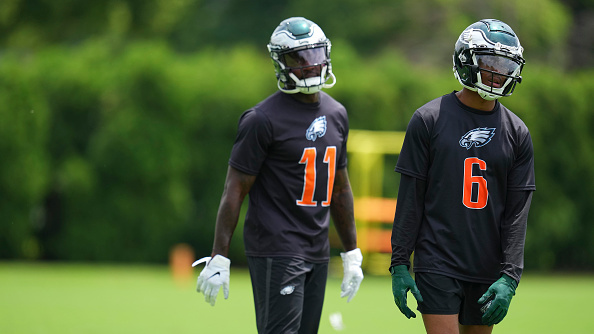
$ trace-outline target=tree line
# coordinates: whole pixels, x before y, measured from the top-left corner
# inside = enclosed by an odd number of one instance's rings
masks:
[[[451,72],[452,47],[461,30],[479,18],[496,17],[508,22],[521,37],[527,61],[523,77],[513,96],[500,101],[521,117],[531,130],[535,149],[537,189],[529,217],[525,267],[535,269],[594,269],[594,244],[588,241],[594,230],[588,211],[593,195],[594,163],[591,155],[594,88],[592,63],[585,57],[576,65],[570,48],[576,24],[574,8],[592,10],[586,2],[531,1],[474,5],[468,0],[382,1],[343,1],[339,3],[312,1],[262,1],[255,4],[239,1],[108,1],[82,5],[75,1],[17,0],[0,4],[0,157],[0,259],[165,262],[172,245],[182,242],[192,245],[198,254],[210,254],[216,213],[239,115],[276,90],[273,67],[264,48],[273,29],[284,17],[302,15],[318,22],[333,41],[332,64],[339,83],[327,92],[346,105],[352,129],[404,131],[412,113],[428,100],[461,88]],[[241,225],[233,241],[231,257],[242,260]],[[395,195],[397,184],[384,186]]]

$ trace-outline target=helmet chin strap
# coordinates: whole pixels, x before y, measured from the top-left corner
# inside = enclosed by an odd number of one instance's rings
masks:
[[[293,73],[289,73],[289,77],[296,83],[296,87],[292,89],[288,89],[281,87],[281,82],[280,78],[277,82],[277,87],[283,92],[289,94],[301,93],[306,94],[314,94],[320,91],[324,88],[332,88],[336,82],[336,78],[334,74],[330,71],[329,75],[332,80],[332,82],[328,84],[322,81],[326,74],[327,68],[324,68],[322,72],[321,76],[303,79],[301,80],[296,77]]]
[[[501,97],[501,96],[491,94],[483,90],[479,89],[477,91],[480,96],[485,100],[486,100],[490,101],[495,100]]]
[[[488,92],[484,90],[479,88],[466,85],[462,84],[464,85],[462,86],[471,91],[477,92],[482,99],[490,101],[495,100],[501,97],[502,96],[495,95]]]
[[[336,79],[335,75],[331,72],[329,73],[330,77],[332,80],[333,81],[329,84],[325,83],[323,84],[323,88],[331,88],[335,85],[337,80]]]
[[[279,90],[285,93],[290,94],[294,94],[300,92],[299,88],[289,89],[288,89],[281,87],[281,79],[279,78],[277,82],[277,86]]]

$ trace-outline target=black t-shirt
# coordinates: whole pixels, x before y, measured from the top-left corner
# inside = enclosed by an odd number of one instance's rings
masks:
[[[229,163],[233,167],[245,173],[257,176],[249,195],[249,204],[244,227],[244,236],[246,256],[284,256],[299,257],[312,262],[326,262],[329,257],[329,246],[328,237],[330,200],[336,170],[347,166],[346,145],[348,134],[348,117],[344,107],[324,92],[320,92],[319,102],[312,104],[301,103],[289,95],[281,92],[276,92],[253,108],[243,113],[240,119],[238,132]]]
[[[461,103],[454,92],[431,101],[417,110],[411,118],[403,146],[396,167],[396,171],[425,181],[427,186],[425,197],[423,217],[415,245],[414,268],[416,272],[434,272],[470,281],[491,282],[499,277],[502,260],[500,231],[508,191],[535,190],[533,151],[530,134],[523,121],[497,101],[494,111],[486,112],[470,108]]]

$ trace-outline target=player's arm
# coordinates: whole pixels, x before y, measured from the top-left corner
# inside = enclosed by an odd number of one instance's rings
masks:
[[[227,257],[232,236],[237,225],[242,204],[245,198],[255,181],[256,176],[244,173],[235,168],[229,166],[228,169],[223,192],[217,215],[214,240],[212,252],[213,257],[217,254]]]
[[[206,261],[206,265],[199,275],[197,282],[197,292],[203,293],[205,297],[205,301],[214,306],[219,291],[222,286],[225,300],[229,295],[230,260],[227,258],[230,244],[233,233],[237,225],[242,202],[254,183],[256,177],[252,175],[246,174],[230,166],[229,165],[223,193],[219,207],[216,222],[214,242],[211,257],[206,257],[194,262],[193,267]]]
[[[526,128],[522,138],[518,140],[514,164],[507,175],[508,191],[507,189],[504,211],[503,220],[501,224],[501,248],[503,253],[501,274],[509,276],[519,283],[523,271],[524,251],[528,214],[531,205],[532,195],[535,189],[534,168],[534,151],[530,134]]]
[[[427,183],[427,176],[430,166],[430,143],[431,139],[429,122],[425,121],[420,112],[416,110],[408,124],[405,137],[395,170],[401,175],[391,240],[392,250],[391,268],[398,265],[405,265],[410,268],[410,257],[414,249],[424,211],[424,206]]]
[[[357,246],[357,239],[354,212],[353,196],[348,175],[347,168],[337,169],[332,195],[330,210],[333,221],[344,248],[347,251],[340,254],[343,261],[344,276],[341,286],[341,297],[348,297],[347,301],[350,302],[357,292],[364,277],[361,267],[363,258],[361,251]]]

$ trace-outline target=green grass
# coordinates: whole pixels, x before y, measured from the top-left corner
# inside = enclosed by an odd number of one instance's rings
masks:
[[[224,300],[220,294],[215,308],[204,302],[203,297],[194,291],[194,278],[177,284],[165,266],[116,266],[81,264],[49,264],[0,262],[0,333],[12,334],[31,333],[177,333],[256,333],[250,281],[247,271],[241,268],[232,268],[229,300]],[[505,320],[494,328],[496,333],[592,333],[594,329],[591,301],[594,297],[594,276],[548,276],[525,274]],[[329,314],[336,312],[342,313],[345,329],[340,333],[425,333],[420,317],[408,320],[401,314],[393,303],[389,277],[366,276],[357,296],[349,303],[340,298],[340,277],[330,277],[319,333],[336,333],[329,323]],[[414,309],[414,299],[409,295],[409,306]]]

